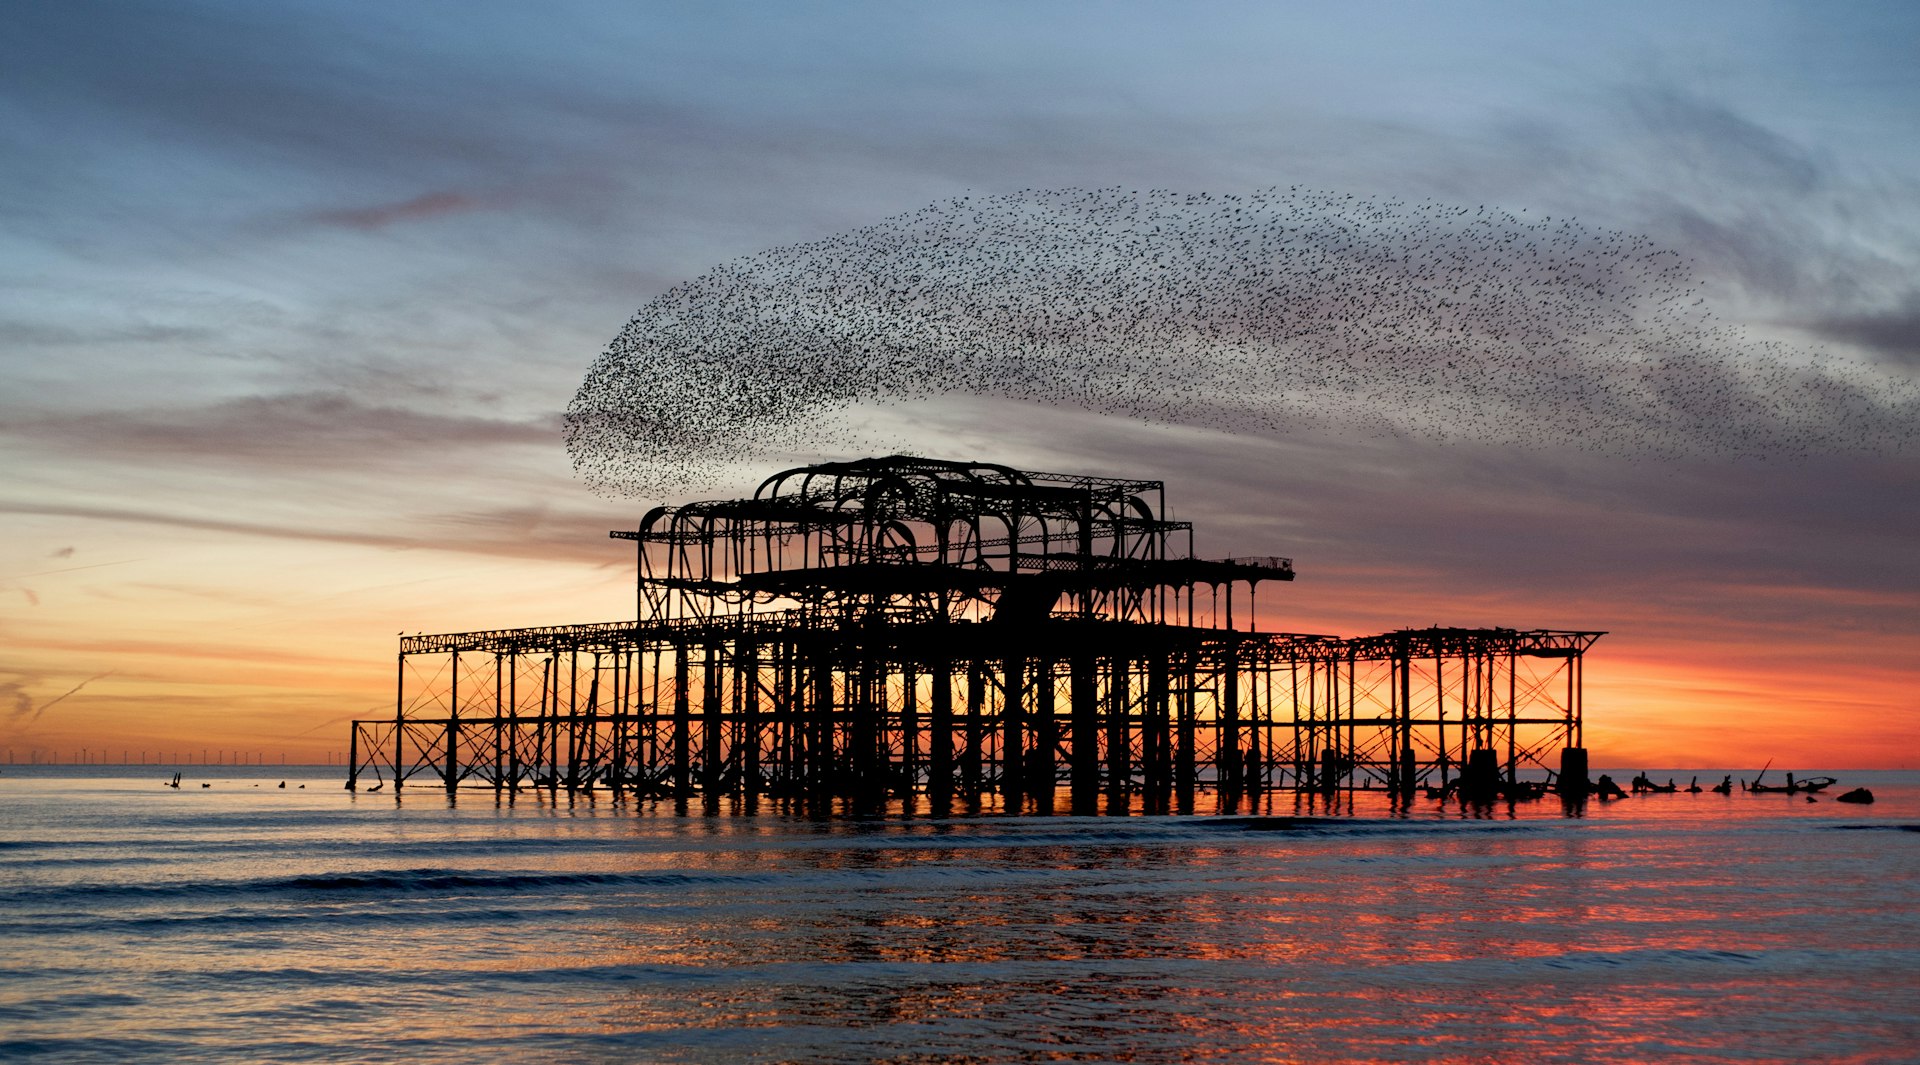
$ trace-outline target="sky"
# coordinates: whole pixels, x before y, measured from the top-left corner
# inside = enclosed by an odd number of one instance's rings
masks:
[[[644,305],[721,264],[849,231],[949,200],[1037,189],[1152,189],[1231,194],[1275,187],[1498,208],[1644,237],[1686,258],[1718,317],[1753,336],[1902,382],[1920,374],[1920,8],[1904,3],[835,4],[175,3],[8,5],[0,40],[0,746],[9,758],[157,759],[221,750],[299,762],[339,756],[350,719],[391,710],[395,635],[629,618],[632,560],[607,535],[662,501],[742,495],[773,469],[854,453],[744,450],[707,488],[667,499],[599,496],[573,470],[560,420],[592,362]],[[1920,449],[1642,458],[1504,443],[1147,421],[997,395],[955,393],[831,412],[843,439],[904,440],[923,454],[1162,480],[1203,555],[1290,555],[1299,581],[1259,597],[1263,628],[1354,635],[1434,623],[1608,630],[1586,661],[1587,737],[1596,765],[1905,767],[1920,735]]]

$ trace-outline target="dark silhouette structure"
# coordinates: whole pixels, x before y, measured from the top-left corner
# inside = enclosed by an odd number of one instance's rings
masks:
[[[1167,518],[1162,482],[1025,472],[1002,466],[897,456],[803,467],[769,477],[749,498],[654,508],[634,530],[611,533],[637,549],[636,621],[406,637],[400,641],[394,717],[352,723],[349,788],[366,776],[449,788],[605,790],[644,796],[881,800],[914,795],[936,805],[994,795],[1004,807],[1052,809],[1060,796],[1077,812],[1189,809],[1202,788],[1233,801],[1271,789],[1452,788],[1476,798],[1508,793],[1520,772],[1570,748],[1582,755],[1581,658],[1600,632],[1430,627],[1354,639],[1255,630],[1255,592],[1295,576],[1289,558],[1195,559],[1191,525]]]

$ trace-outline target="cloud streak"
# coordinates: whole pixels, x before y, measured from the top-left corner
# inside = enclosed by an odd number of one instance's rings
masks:
[[[415,515],[413,524],[428,526],[413,533],[385,533],[325,528],[301,523],[251,522],[127,506],[43,503],[0,500],[0,513],[74,518],[91,521],[145,524],[251,538],[335,544],[389,550],[448,551],[497,557],[549,561],[562,560],[601,565],[624,565],[631,557],[622,549],[607,543],[607,531],[633,523],[634,517],[616,512],[552,512],[542,507],[509,507],[436,515]]]
[[[303,392],[243,397],[201,406],[18,417],[0,425],[3,433],[61,447],[72,454],[170,456],[285,466],[339,467],[342,463],[385,463],[449,450],[470,454],[481,448],[556,444],[558,437],[557,421],[503,419],[470,413],[445,413],[369,403],[345,392]]]
[[[14,689],[11,693],[16,703],[9,715],[10,723],[23,727],[31,726],[38,721],[45,711],[77,693],[92,683],[113,675],[111,670],[85,679],[67,691],[34,707],[23,691],[12,685],[6,686]]]
[[[476,210],[483,205],[482,201],[470,195],[447,191],[427,193],[401,202],[366,207],[315,212],[309,218],[319,223],[366,231],[380,230],[394,225]]]

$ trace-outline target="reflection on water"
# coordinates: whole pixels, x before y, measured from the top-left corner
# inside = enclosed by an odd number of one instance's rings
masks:
[[[1326,800],[1277,794],[1227,816],[1102,818],[976,813],[929,819],[896,809],[865,819],[762,808],[712,812],[580,798],[344,794],[320,776],[304,792],[234,777],[196,794],[144,780],[78,775],[0,778],[0,1057],[69,1060],[144,1058],[761,1061],[1108,1060],[1139,1061],[1900,1061],[1920,1046],[1913,975],[1919,971],[1920,774],[1850,774],[1882,796],[1866,809],[1757,796],[1660,795],[1563,814],[1555,804],[1468,810],[1363,794]]]

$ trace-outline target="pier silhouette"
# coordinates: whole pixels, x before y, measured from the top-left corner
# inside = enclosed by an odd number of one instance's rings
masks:
[[[1160,481],[1039,473],[992,464],[896,456],[800,467],[771,476],[748,498],[657,507],[615,538],[635,544],[636,620],[402,637],[393,717],[352,722],[348,788],[367,775],[435,786],[616,792],[641,796],[882,800],[913,794],[940,805],[992,792],[1005,808],[1050,810],[1063,792],[1073,812],[1189,811],[1201,790],[1235,801],[1272,790],[1435,789],[1479,800],[1529,791],[1520,773],[1560,760],[1575,791],[1585,790],[1581,695],[1582,656],[1602,632],[1431,627],[1354,638],[1257,630],[1255,592],[1296,576],[1285,557],[1194,558],[1192,525],[1168,518]]]

